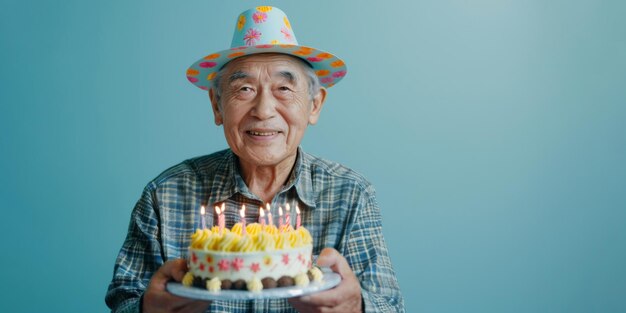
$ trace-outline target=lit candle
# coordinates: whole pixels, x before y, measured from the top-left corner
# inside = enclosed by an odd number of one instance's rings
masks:
[[[266,209],[268,213],[268,221],[269,225],[272,225],[273,227],[273,219],[269,203],[266,204]]]
[[[206,228],[205,211],[205,207],[203,206],[201,206],[201,228],[204,229]]]
[[[296,211],[297,215],[296,220],[296,229],[300,227],[301,223],[300,209],[299,208],[297,204],[296,205]]]
[[[285,224],[288,226],[292,225],[291,224],[291,219],[290,206],[287,202],[286,207],[286,217]]]
[[[282,207],[279,207],[279,229],[283,227],[284,224],[283,213]]]
[[[262,207],[259,207],[259,217],[258,219],[261,225],[261,226],[265,226],[266,224],[264,211]]]
[[[220,218],[221,211],[219,206],[215,206],[215,211],[217,215],[217,221],[220,233],[222,232],[221,221],[221,216]]]
[[[225,203],[222,203],[221,210],[220,219],[219,221],[221,229],[223,229],[225,226]]]
[[[242,228],[242,236],[245,236],[246,234],[246,228],[245,211],[245,205],[242,205],[242,208],[240,212]]]

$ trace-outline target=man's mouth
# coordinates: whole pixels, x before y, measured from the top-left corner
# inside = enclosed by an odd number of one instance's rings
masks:
[[[254,131],[250,130],[245,132],[249,134],[249,135],[258,136],[271,136],[275,135],[279,133],[278,131]]]

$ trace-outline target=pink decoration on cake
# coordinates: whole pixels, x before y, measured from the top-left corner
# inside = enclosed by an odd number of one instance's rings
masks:
[[[252,263],[250,268],[252,272],[256,273],[260,271],[260,264],[258,263]]]
[[[299,252],[297,259],[303,264],[307,263],[306,262],[306,260],[305,260],[303,255],[300,253]]]
[[[282,262],[286,265],[290,264],[289,263],[289,255],[287,254],[283,254],[282,258]]]
[[[232,267],[235,271],[239,271],[243,266],[243,259],[239,258],[235,258],[232,262]]]
[[[228,260],[224,259],[222,259],[218,264],[219,270],[222,271],[228,271],[230,266],[230,262]]]
[[[199,267],[200,271],[204,271],[205,269],[205,265],[201,263]]]
[[[193,264],[197,263],[198,259],[197,255],[194,253],[192,253],[192,263],[195,263]]]

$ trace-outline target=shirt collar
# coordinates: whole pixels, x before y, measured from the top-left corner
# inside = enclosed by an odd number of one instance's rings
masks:
[[[240,193],[248,198],[260,200],[258,197],[251,193],[245,183],[241,175],[238,157],[229,149],[225,151],[224,156],[220,161],[218,168],[222,169],[222,173],[214,176],[216,177],[206,177],[210,184],[208,189],[209,193],[207,201],[207,205],[223,202],[230,198],[237,193]],[[314,193],[310,168],[310,156],[299,147],[295,166],[286,185],[279,193],[285,192],[295,187],[298,198],[310,208],[315,208],[315,202],[313,198]]]

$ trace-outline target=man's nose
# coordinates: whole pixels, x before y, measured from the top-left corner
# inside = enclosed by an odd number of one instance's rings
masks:
[[[274,117],[276,113],[276,107],[277,99],[275,99],[271,91],[266,89],[261,89],[257,96],[256,102],[252,110],[252,115],[262,120],[268,119]]]

